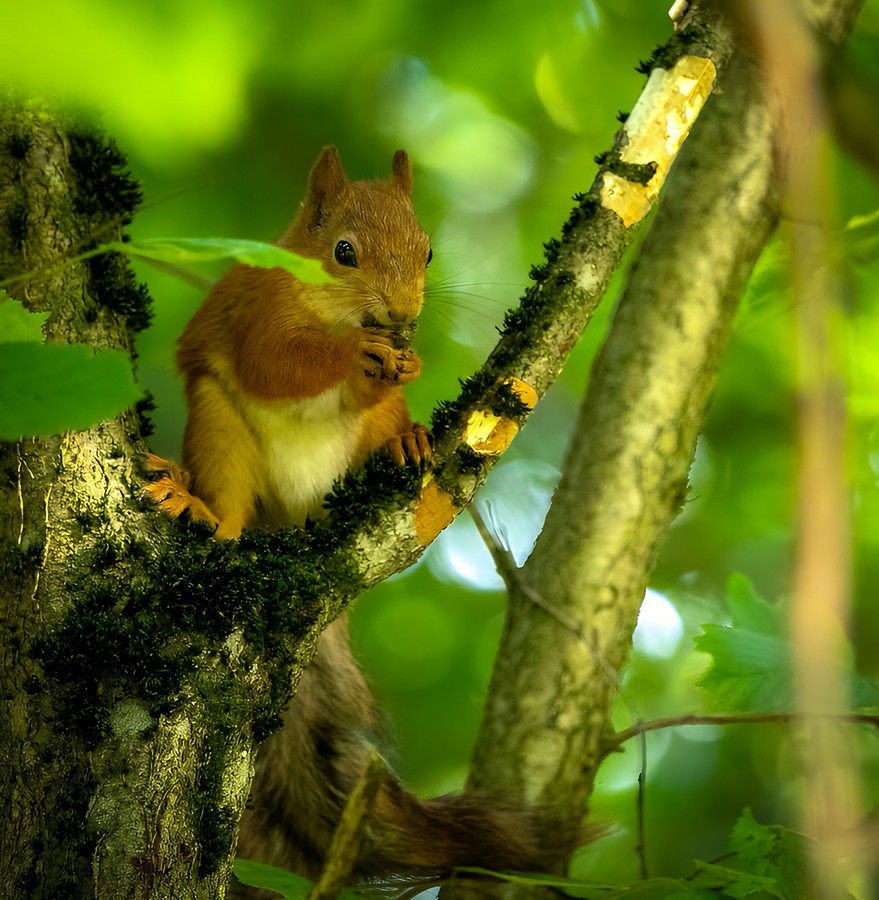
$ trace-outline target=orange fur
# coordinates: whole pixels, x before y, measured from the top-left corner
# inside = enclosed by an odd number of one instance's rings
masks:
[[[352,465],[360,465],[369,453],[386,447],[396,461],[421,463],[431,453],[425,430],[411,421],[400,387],[418,377],[422,362],[407,345],[406,336],[421,308],[430,240],[417,223],[410,199],[411,167],[403,151],[395,155],[391,180],[349,182],[334,148],[326,148],[311,171],[306,199],[278,244],[319,261],[336,282],[322,285],[305,284],[284,270],[237,265],[217,283],[180,338],[177,360],[184,377],[189,414],[184,437],[184,463],[192,483],[173,487],[173,478],[149,486],[148,493],[167,513],[218,521],[217,537],[234,538],[248,525],[304,525],[306,518],[321,515],[323,498],[336,478]],[[357,266],[342,265],[333,254],[339,241],[346,241],[356,253]],[[291,461],[299,454],[312,457],[316,465],[297,468]],[[190,488],[193,502],[184,502]]]

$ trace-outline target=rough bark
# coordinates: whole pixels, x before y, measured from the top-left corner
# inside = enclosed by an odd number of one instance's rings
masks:
[[[510,597],[505,626],[471,769],[470,787],[543,807],[562,822],[579,816],[587,804],[597,769],[603,758],[619,676],[625,664],[644,591],[667,529],[685,501],[689,466],[739,298],[761,250],[776,225],[779,193],[772,117],[755,63],[740,55],[721,80],[723,91],[711,99],[670,175],[660,207],[630,273],[607,338],[593,368],[562,477],[543,530],[525,567],[508,579]],[[858,4],[839,2],[831,19],[818,19],[835,38],[850,26]],[[559,846],[557,867],[563,870],[572,847]],[[503,896],[521,895],[510,885]]]

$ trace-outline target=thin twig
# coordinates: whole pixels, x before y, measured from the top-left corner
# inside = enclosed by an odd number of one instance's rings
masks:
[[[637,829],[638,839],[636,849],[639,862],[640,875],[643,880],[648,879],[648,871],[646,859],[645,820],[645,794],[647,771],[647,749],[646,732],[642,731],[640,735],[640,741],[641,769],[638,776],[637,807]]]
[[[783,712],[718,715],[700,715],[692,714],[638,722],[630,727],[605,738],[603,745],[603,757],[616,751],[625,743],[636,736],[659,730],[681,726],[702,725],[717,725],[721,726],[743,724],[784,724],[797,721],[811,721],[817,719],[853,724],[864,724],[879,728],[879,715],[854,713],[815,715],[804,716],[796,713]]]
[[[596,647],[586,634],[582,625],[558,607],[550,602],[538,591],[525,582],[521,569],[517,564],[511,552],[500,544],[477,509],[474,503],[467,508],[495,563],[497,571],[510,594],[517,593],[542,609],[586,646],[595,661],[629,711],[633,719],[637,718],[635,711],[622,691],[620,681],[616,671],[606,660],[599,655]]]
[[[581,624],[545,599],[540,593],[525,583],[520,568],[509,550],[501,546],[477,509],[475,504],[471,504],[468,509],[480,535],[492,557],[499,575],[510,593],[519,593],[549,614],[561,625],[579,639],[589,643],[585,635]]]

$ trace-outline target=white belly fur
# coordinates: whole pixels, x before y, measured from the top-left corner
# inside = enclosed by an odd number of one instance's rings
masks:
[[[350,466],[358,442],[360,426],[360,411],[344,403],[343,395],[344,387],[339,385],[314,398],[268,404],[252,401],[246,404],[245,415],[264,453],[265,465],[260,493],[263,517],[276,526],[304,526],[306,517],[317,518],[323,516],[322,499],[330,490],[334,482]]]

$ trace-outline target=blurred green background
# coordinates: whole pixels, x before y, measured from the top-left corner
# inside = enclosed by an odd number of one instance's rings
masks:
[[[587,189],[594,175],[593,156],[611,145],[618,111],[631,109],[644,80],[634,67],[670,35],[666,0],[352,0],[346,4],[223,0],[153,0],[125,5],[107,0],[48,0],[37,5],[5,3],[0,11],[4,80],[26,93],[53,96],[78,113],[98,116],[123,149],[144,189],[145,207],[129,230],[134,237],[240,237],[275,240],[301,200],[308,169],[324,144],[336,144],[351,178],[385,176],[394,149],[405,146],[415,162],[415,206],[434,243],[431,284],[416,343],[425,371],[408,392],[414,414],[425,422],[437,400],[450,398],[492,346],[503,310],[520,296],[545,241],[558,234],[575,192]],[[768,249],[743,305],[693,471],[689,502],[674,527],[655,575],[625,682],[618,722],[703,710],[705,698],[693,682],[709,661],[691,645],[701,622],[725,622],[724,585],[731,572],[742,571],[770,599],[787,591],[793,532],[793,329],[783,237]],[[388,709],[397,769],[418,791],[437,792],[461,786],[503,615],[503,593],[466,515],[442,536],[415,569],[384,584],[359,601],[353,615],[358,652]],[[686,874],[694,857],[710,859],[723,853],[727,832],[745,804],[763,821],[790,821],[789,801],[797,780],[785,731],[770,727],[682,729],[650,736],[646,803],[648,860],[655,873]],[[855,609],[851,631],[861,671],[879,678],[876,584],[879,580],[879,330],[875,227],[844,261],[846,303],[844,362],[849,390],[851,479],[854,516]],[[617,283],[563,374],[485,487],[482,510],[523,560],[545,514],[592,359],[610,315]],[[205,291],[168,272],[140,265],[155,302],[154,326],[139,338],[138,376],[156,398],[154,451],[177,457],[184,417],[180,383],[173,370],[174,341]],[[594,811],[620,825],[582,864],[583,873],[624,879],[638,876],[633,825],[639,759],[634,745],[602,768]],[[877,180],[836,149],[832,163],[840,223],[879,209]],[[851,48],[874,82],[879,81],[879,0],[867,0]],[[865,805],[877,802],[875,776]]]

